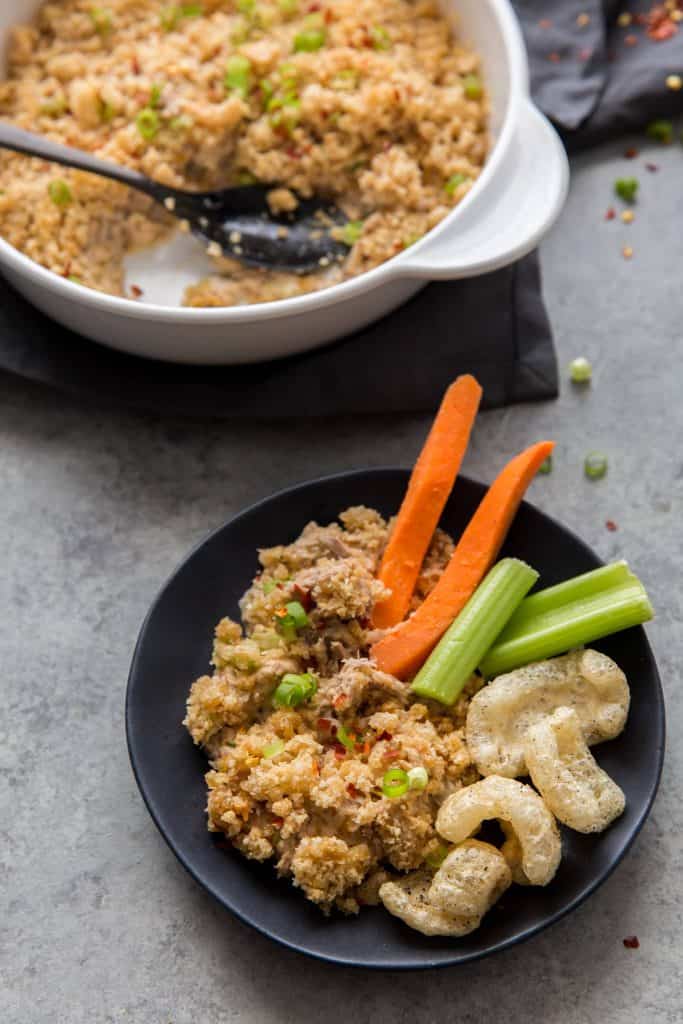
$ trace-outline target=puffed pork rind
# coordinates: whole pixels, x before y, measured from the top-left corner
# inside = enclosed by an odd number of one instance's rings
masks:
[[[502,853],[490,844],[471,839],[462,843],[449,853],[436,873],[429,891],[429,901],[448,913],[460,916],[482,918],[510,885],[512,880],[511,872]]]
[[[532,781],[553,813],[562,823],[579,832],[590,833],[603,831],[624,811],[625,795],[616,783],[595,761],[584,739],[580,719],[572,708],[559,708],[549,717],[528,729],[525,746],[525,758]]]
[[[457,844],[474,835],[485,820],[495,819],[509,823],[521,846],[521,867],[530,884],[544,886],[554,877],[561,858],[561,840],[554,817],[540,796],[530,786],[502,776],[492,775],[454,793],[445,800],[437,814],[436,829],[445,839]]]
[[[614,738],[624,729],[631,697],[625,675],[614,662],[604,654],[590,649],[535,663],[498,677],[473,697],[468,710],[466,729],[467,745],[474,763],[482,775],[501,775],[513,778],[529,774],[523,750],[528,729],[551,714],[559,707],[572,707],[579,718],[586,742],[591,745]]]
[[[460,916],[452,914],[431,902],[429,895],[433,877],[428,871],[417,871],[398,879],[385,883],[380,887],[379,896],[386,909],[412,928],[428,936],[440,936],[461,937],[475,930],[480,924],[480,916]]]

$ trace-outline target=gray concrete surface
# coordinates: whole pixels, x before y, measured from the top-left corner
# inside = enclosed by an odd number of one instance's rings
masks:
[[[683,494],[680,239],[683,155],[678,147],[655,153],[662,170],[650,175],[614,147],[576,161],[571,197],[561,221],[543,247],[546,289],[562,364],[583,353],[595,363],[594,387],[581,393],[564,383],[559,402],[492,412],[480,417],[465,469],[486,480],[520,446],[545,434],[559,439],[554,474],[534,482],[531,498],[584,536],[607,559],[626,555],[649,585],[659,615],[649,631],[659,657],[668,702],[669,746],[663,785],[652,816],[628,858],[587,905],[525,946],[472,966],[433,975],[377,975],[321,965],[275,947],[216,906],[176,864],[148,817],[129,770],[123,731],[124,686],[133,644],[150,599],[182,554],[208,530],[255,498],[319,472],[411,460],[424,436],[426,418],[402,417],[292,425],[187,423],[96,409],[16,380],[0,376],[0,519],[2,535],[0,646],[3,710],[0,720],[0,1021],[4,1024],[197,1024],[337,1021],[426,1024],[448,1019],[468,1024],[491,1019],[544,1024],[672,1024],[683,1020],[681,937],[683,855],[681,798],[681,595]],[[627,171],[642,177],[642,196],[633,225],[603,221],[614,177]],[[596,484],[582,478],[582,456],[595,447],[609,453],[609,475]],[[641,949],[625,950],[621,938],[636,932]],[[619,253],[628,239],[635,251],[629,263]],[[617,533],[604,528],[608,517],[619,523]]]

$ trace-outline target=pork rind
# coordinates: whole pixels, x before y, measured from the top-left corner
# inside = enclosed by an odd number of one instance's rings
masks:
[[[522,885],[530,885],[529,880],[524,873],[522,866],[522,848],[518,838],[511,825],[505,821],[499,821],[500,827],[505,836],[505,840],[499,851],[504,858],[510,870],[513,882]]]
[[[538,662],[497,678],[475,695],[469,706],[466,729],[467,744],[473,760],[482,776],[501,775],[513,778],[529,774],[523,750],[528,729],[551,714],[559,707],[572,707],[579,718],[585,741],[591,745],[617,736],[624,728],[631,698],[625,675],[610,658],[594,650],[582,650],[549,660]]]
[[[595,761],[584,739],[579,717],[572,708],[559,708],[549,717],[528,730],[525,746],[525,758],[533,782],[556,817],[567,826],[579,832],[588,833],[603,831],[624,811],[625,799],[623,791]]]
[[[430,902],[449,913],[461,916],[482,918],[512,882],[511,872],[501,852],[492,845],[472,839],[462,843],[448,854],[434,877],[429,893]]]
[[[412,928],[428,936],[446,936],[459,937],[467,934],[479,927],[480,917],[475,915],[469,917],[451,914],[431,901],[429,896],[434,876],[427,872],[417,871],[396,880],[384,883],[380,888],[379,895],[384,906],[392,914],[398,917]]]
[[[475,834],[484,820],[495,819],[509,823],[521,847],[521,868],[530,883],[536,885],[546,885],[555,875],[561,856],[561,842],[555,819],[542,799],[530,786],[508,778],[492,775],[454,793],[446,799],[439,810],[435,828],[445,839],[457,844]]]

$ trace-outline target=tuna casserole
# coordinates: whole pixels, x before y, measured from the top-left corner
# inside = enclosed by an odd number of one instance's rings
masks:
[[[346,263],[303,276],[247,268],[220,256],[213,258],[214,273],[187,288],[184,301],[189,306],[222,306],[280,299],[328,286],[366,271],[402,251],[438,223],[461,200],[479,174],[487,152],[487,103],[477,56],[457,39],[434,0],[206,0],[195,3],[169,3],[163,0],[47,0],[32,24],[16,26],[10,37],[7,78],[0,86],[0,116],[24,128],[135,169],[170,186],[198,191],[260,181],[274,184],[270,203],[275,210],[291,209],[298,195],[322,194],[335,200],[349,219],[341,234],[352,247]],[[165,239],[177,223],[151,200],[120,185],[10,153],[0,154],[0,233],[12,245],[54,272],[110,294],[124,295],[123,259],[127,253]]]

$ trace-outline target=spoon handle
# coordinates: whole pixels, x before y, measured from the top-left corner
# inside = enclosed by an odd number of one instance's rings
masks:
[[[104,161],[84,151],[57,143],[47,138],[21,129],[11,124],[0,121],[0,147],[31,156],[101,175],[142,191],[157,198],[157,188],[154,183],[138,172],[131,169]]]

